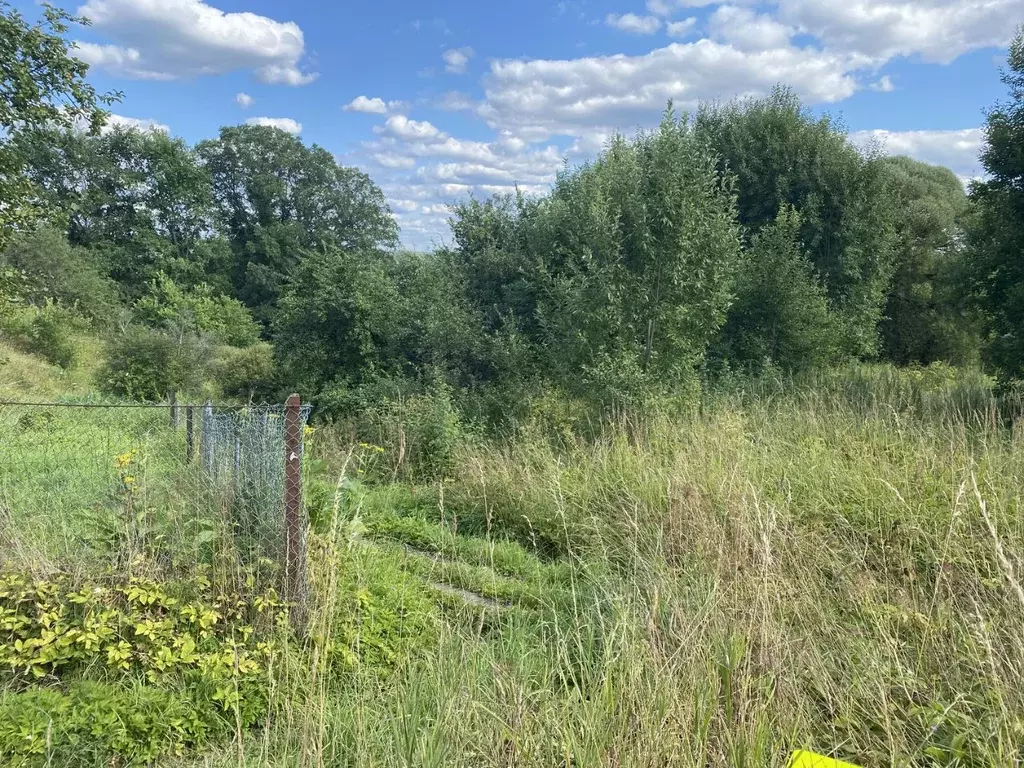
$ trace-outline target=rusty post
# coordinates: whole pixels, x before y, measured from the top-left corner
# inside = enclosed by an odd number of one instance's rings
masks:
[[[170,405],[169,409],[170,415],[170,424],[171,428],[176,430],[179,425],[179,415],[177,397],[176,391],[172,391],[170,394]]]
[[[305,524],[301,482],[303,427],[299,394],[292,394],[286,401],[284,425],[285,464],[284,491],[285,553],[285,588],[286,600],[292,604],[292,624],[299,633],[305,630],[307,586]]]

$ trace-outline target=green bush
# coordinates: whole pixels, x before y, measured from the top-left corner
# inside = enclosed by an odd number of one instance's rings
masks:
[[[168,277],[161,273],[150,284],[148,294],[137,301],[134,306],[135,317],[141,322],[156,328],[182,331],[196,335],[209,335],[215,342],[242,348],[255,344],[259,339],[260,329],[248,309],[235,299],[214,292],[213,288],[205,283],[185,291]]]
[[[27,352],[39,355],[52,364],[65,368],[71,368],[76,360],[77,349],[70,335],[80,319],[67,309],[47,299],[43,306],[10,306],[0,317],[0,334]]]
[[[97,375],[98,385],[103,392],[121,397],[151,401],[161,400],[174,391],[182,392],[195,391],[201,387],[208,359],[206,345],[198,338],[184,334],[173,336],[166,332],[140,326],[132,326],[125,332],[111,339],[107,346],[107,359]]]
[[[220,350],[213,366],[213,378],[224,395],[252,400],[261,399],[271,399],[275,393],[277,381],[273,347],[264,341],[242,349],[231,347],[225,347]]]

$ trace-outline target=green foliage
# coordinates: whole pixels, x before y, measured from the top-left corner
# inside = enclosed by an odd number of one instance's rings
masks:
[[[721,348],[716,349],[716,356],[744,369],[756,369],[765,364],[775,365],[787,371],[820,367],[835,360],[839,346],[839,324],[831,311],[826,292],[804,250],[800,238],[800,216],[793,208],[784,208],[772,223],[765,225],[755,237],[751,248],[745,252],[736,286],[737,297],[722,332]]]
[[[886,177],[879,160],[862,157],[840,126],[828,118],[814,119],[790,90],[778,89],[770,97],[722,106],[704,106],[696,117],[695,132],[721,154],[721,169],[735,175],[740,222],[753,234],[773,221],[779,211],[788,206],[800,213],[800,240],[828,293],[834,313],[842,320],[843,352],[860,357],[876,352],[877,330],[892,269],[892,219],[898,209],[886,185]]]
[[[110,339],[107,344],[106,359],[97,374],[97,383],[103,392],[122,397],[147,401],[158,401],[167,397],[172,391],[183,392],[196,391],[201,385],[209,357],[206,346],[196,337],[185,334],[177,335],[143,326],[133,325]]]
[[[206,334],[218,343],[243,348],[253,345],[258,341],[260,328],[253,319],[251,314],[241,302],[224,295],[215,295],[211,285],[203,283],[185,291],[165,274],[159,272],[151,283],[147,294],[135,302],[133,309],[138,321],[159,328],[196,335]]]
[[[275,363],[273,346],[262,341],[242,349],[227,347],[219,349],[212,368],[213,378],[225,395],[231,397],[236,397],[251,401],[270,400],[276,395],[278,387],[278,373]]]
[[[25,133],[18,138],[19,150],[26,159],[28,174],[51,207],[62,212],[69,242],[95,251],[95,263],[101,263],[127,296],[137,298],[160,271],[187,287],[213,278],[224,257],[209,234],[213,226],[213,205],[209,174],[199,163],[196,153],[182,140],[157,131],[116,128],[99,137],[72,130],[43,129]]]
[[[889,157],[882,160],[901,211],[896,221],[895,272],[887,301],[881,332],[884,356],[898,364],[918,363],[925,364],[940,360],[956,363],[977,362],[978,332],[969,308],[958,297],[962,266],[962,245],[959,226],[968,204],[961,182],[949,169],[917,162],[907,157]]]
[[[21,273],[24,281],[19,291],[22,300],[39,306],[51,299],[96,321],[104,320],[117,304],[117,285],[103,275],[92,254],[87,250],[70,245],[62,233],[48,226],[36,231],[16,236],[0,257],[0,268],[8,267]]]
[[[967,221],[967,272],[973,297],[983,317],[984,326],[989,338],[988,355],[1006,378],[1024,375],[1024,261],[1020,258],[1024,250],[1024,154],[1020,151],[1024,143],[1024,27],[1020,27],[1010,46],[1007,66],[1001,78],[1009,91],[1009,100],[995,106],[988,115],[981,160],[989,177],[986,181],[972,183],[970,194],[972,209]]]
[[[353,252],[393,247],[397,242],[397,228],[379,188],[366,175],[354,169],[339,166],[330,152],[316,145],[307,148],[300,139],[278,129],[262,126],[223,127],[218,138],[199,143],[197,151],[212,178],[214,202],[234,254],[231,275],[237,294],[263,322],[269,322],[272,310],[297,265],[309,251],[335,248]]]
[[[0,5],[0,49],[4,63],[0,76],[0,129],[4,134],[0,142],[0,200],[5,201],[0,211],[0,247],[16,231],[30,224],[41,215],[30,179],[23,175],[26,161],[11,139],[19,132],[50,125],[69,127],[81,120],[94,131],[102,125],[106,115],[99,106],[116,100],[117,95],[98,96],[86,80],[87,64],[73,57],[70,43],[64,37],[70,24],[87,22],[51,5],[44,5],[42,21],[31,24],[5,0]]]
[[[0,695],[0,755],[15,765],[73,764],[104,765],[118,759],[139,764],[188,751],[231,735],[237,727],[247,728],[266,714],[269,666],[277,650],[270,638],[286,620],[282,604],[272,592],[247,601],[231,594],[216,594],[205,579],[164,585],[136,578],[122,583],[77,583],[62,574],[44,581],[14,571],[0,575],[0,666],[8,683],[42,685]],[[67,684],[64,690],[47,689],[57,681]]]
[[[0,318],[0,333],[27,352],[39,355],[52,364],[68,369],[74,365],[78,352],[72,333],[79,324],[79,318],[63,307],[48,300],[40,306],[12,306]]]

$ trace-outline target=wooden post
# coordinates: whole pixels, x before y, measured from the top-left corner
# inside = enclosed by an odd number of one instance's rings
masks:
[[[203,409],[200,443],[202,452],[203,466],[207,472],[212,473],[213,469],[214,438],[213,437],[213,409],[212,402],[208,400]]]
[[[186,424],[186,461],[191,464],[194,459],[194,436],[193,413],[193,408],[190,404],[185,406]]]
[[[284,456],[285,466],[284,489],[285,555],[285,598],[292,604],[292,622],[295,629],[301,633],[305,630],[307,585],[305,526],[301,481],[302,451],[302,426],[300,399],[298,394],[292,394],[286,401],[284,424]]]
[[[176,391],[172,391],[170,394],[170,406],[169,410],[170,414],[170,424],[171,428],[176,430],[179,425],[179,417],[177,397]]]

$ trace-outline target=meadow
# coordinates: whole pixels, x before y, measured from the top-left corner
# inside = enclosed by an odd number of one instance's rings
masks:
[[[83,753],[96,756],[93,764],[439,766],[782,766],[794,748],[808,748],[865,766],[1015,765],[1024,739],[1024,697],[1018,683],[1024,658],[1024,594],[1019,575],[1023,531],[1018,512],[1024,468],[1016,406],[980,376],[937,366],[904,372],[879,365],[801,379],[766,377],[708,392],[696,408],[590,424],[586,440],[578,424],[544,415],[506,442],[461,436],[446,471],[434,478],[408,477],[396,466],[395,446],[353,442],[341,427],[322,426],[308,437],[306,467],[312,590],[309,621],[303,634],[235,616],[237,627],[275,644],[273,652],[245,682],[253,692],[210,714],[210,728],[177,736],[141,726],[123,741],[81,752],[89,731],[61,736],[59,721],[50,721],[42,752],[19,754],[17,733],[0,726],[0,747],[12,765],[83,765]],[[95,663],[47,675],[41,686],[70,695],[85,680],[102,680],[138,706],[152,688],[198,696],[203,676],[147,677],[145,653],[135,648],[139,662],[115,681]],[[0,709],[21,708],[33,689],[16,673],[7,676]],[[35,572],[57,581],[68,562],[37,559]],[[170,578],[157,562],[136,563],[133,578]],[[13,486],[41,478],[5,476],[5,506]],[[139,751],[140,733],[152,747]]]

